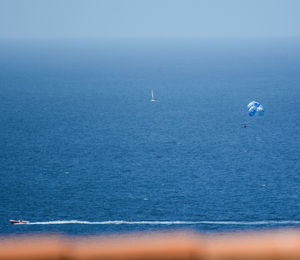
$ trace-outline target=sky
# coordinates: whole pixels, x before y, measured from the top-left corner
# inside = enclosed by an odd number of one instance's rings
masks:
[[[82,38],[105,37],[187,37],[300,37],[300,0],[176,0],[0,0],[0,38]]]

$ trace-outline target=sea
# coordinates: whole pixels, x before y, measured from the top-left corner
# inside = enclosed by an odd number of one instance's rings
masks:
[[[0,236],[17,234],[50,233],[73,235],[98,235],[169,230],[191,230],[206,233],[300,227],[300,39],[294,38],[165,38],[99,39],[0,39]],[[249,117],[246,104],[255,100],[264,106],[264,116]],[[30,222],[25,225],[11,225],[9,219],[22,219]],[[152,89],[156,102],[150,102]]]

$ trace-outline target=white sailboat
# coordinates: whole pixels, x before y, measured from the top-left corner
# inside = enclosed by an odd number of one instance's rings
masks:
[[[157,101],[154,97],[153,90],[151,91],[152,97],[151,102],[153,102]]]

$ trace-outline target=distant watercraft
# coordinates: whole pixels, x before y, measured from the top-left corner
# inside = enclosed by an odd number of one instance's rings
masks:
[[[11,224],[28,224],[29,222],[30,221],[26,221],[19,219],[21,220],[9,220]]]
[[[153,90],[151,91],[152,97],[151,102],[153,102],[157,101],[154,97]]]

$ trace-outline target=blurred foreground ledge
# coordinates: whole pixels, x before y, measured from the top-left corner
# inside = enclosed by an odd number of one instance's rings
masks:
[[[0,260],[14,260],[18,259],[43,260],[52,260],[56,259],[71,260],[79,259],[92,260],[100,259],[111,260],[123,259],[130,260],[142,260],[159,259],[163,260],[172,259],[185,260],[189,259],[230,260],[263,260],[267,259],[278,260],[300,260],[300,230],[291,230],[261,231],[237,233],[205,234],[193,232],[172,232],[150,233],[141,233],[126,235],[119,235],[96,237],[69,237],[48,235],[38,236],[26,236],[24,235],[0,239]]]

